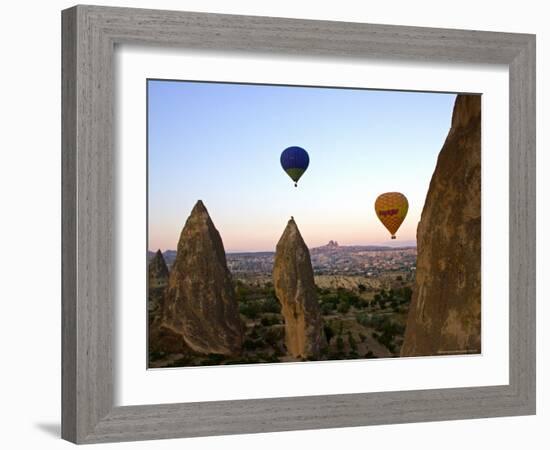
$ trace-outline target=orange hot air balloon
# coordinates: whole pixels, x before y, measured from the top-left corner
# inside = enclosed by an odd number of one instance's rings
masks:
[[[379,219],[392,235],[391,238],[394,239],[396,238],[395,234],[406,217],[408,210],[408,202],[406,197],[402,194],[398,192],[389,192],[379,195],[375,202],[375,210]]]

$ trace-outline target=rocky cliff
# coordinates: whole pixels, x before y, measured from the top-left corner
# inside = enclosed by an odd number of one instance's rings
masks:
[[[199,200],[194,207],[181,233],[178,245],[176,258],[170,274],[165,304],[163,310],[162,326],[173,333],[181,336],[189,348],[196,353],[233,355],[240,353],[243,336],[237,302],[230,273],[227,267],[223,242],[210,217],[203,203]]]
[[[406,328],[404,343],[401,350],[401,356],[410,356],[480,352],[481,308],[481,97],[472,95],[458,95],[454,107],[451,128],[438,158],[417,230],[417,259],[416,282]]]
[[[155,315],[160,309],[163,302],[165,291],[168,284],[169,272],[162,253],[159,249],[148,266],[148,309],[149,313]]]
[[[273,273],[273,281],[276,295],[282,306],[282,312],[285,323],[285,341],[288,353],[294,357],[299,358],[318,357],[322,346],[321,320],[309,251],[299,231],[295,222],[292,218],[288,223],[277,245]]]

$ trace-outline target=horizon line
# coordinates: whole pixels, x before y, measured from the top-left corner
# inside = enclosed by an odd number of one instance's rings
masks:
[[[400,246],[395,246],[384,244],[354,244],[350,245],[338,245],[337,248],[356,247],[375,247],[391,249],[398,250],[400,249],[417,248],[417,244],[404,244]],[[255,253],[275,253],[277,249],[272,249],[270,250],[223,250],[227,254],[232,254]],[[329,246],[326,243],[325,245],[313,247],[308,247],[308,250],[316,249]],[[177,248],[175,249],[167,249],[160,251],[163,253],[169,251],[177,252]],[[161,249],[151,250],[153,249],[147,249],[148,252],[154,253]]]

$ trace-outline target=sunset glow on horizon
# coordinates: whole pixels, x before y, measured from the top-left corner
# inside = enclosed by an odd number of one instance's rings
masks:
[[[377,245],[408,246],[416,244],[416,230],[437,158],[450,127],[455,94],[423,93],[353,89],[340,89],[148,80],[148,250],[175,250],[182,229],[195,203],[202,200],[222,238],[226,252],[273,251],[289,219],[293,216],[308,247],[322,246],[332,239],[342,245]],[[402,192],[408,199],[409,211],[394,240],[378,219],[373,208],[378,194],[389,191]],[[293,144],[302,147],[309,153],[310,165],[296,187],[281,167],[279,158],[282,151]]]

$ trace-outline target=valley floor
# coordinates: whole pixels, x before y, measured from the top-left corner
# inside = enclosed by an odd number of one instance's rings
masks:
[[[330,275],[317,275],[315,279],[325,338],[328,343],[317,360],[334,360],[399,357],[412,291],[413,275],[405,270],[386,273],[377,277]],[[284,320],[269,276],[239,274],[235,281],[240,313],[245,329],[245,337],[242,354],[237,357],[228,357],[216,354],[198,355],[187,352],[170,353],[156,350],[149,352],[149,368],[237,364],[289,362],[298,360],[287,355],[284,339]]]

